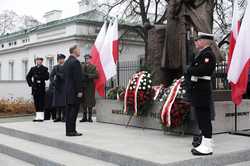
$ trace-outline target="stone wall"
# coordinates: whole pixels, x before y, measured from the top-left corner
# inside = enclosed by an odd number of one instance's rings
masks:
[[[130,117],[123,113],[123,102],[114,100],[107,100],[101,99],[97,101],[96,110],[97,118],[97,122],[111,123],[113,124],[126,125]],[[222,133],[232,131],[234,130],[234,104],[230,101],[221,101],[219,102],[215,102],[215,107],[216,117],[213,123],[213,133]],[[148,117],[144,118],[138,117],[133,117],[130,124],[131,126],[151,129],[162,130],[162,126],[160,122],[160,112],[161,104],[155,104],[150,111]],[[238,129],[243,130],[250,129],[250,100],[244,100],[238,109]],[[195,128],[192,122],[187,129],[186,127],[185,131],[189,133],[191,132],[195,132]]]

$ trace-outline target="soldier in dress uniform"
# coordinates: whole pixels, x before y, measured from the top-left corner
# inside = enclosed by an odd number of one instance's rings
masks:
[[[212,98],[211,77],[215,69],[216,65],[216,59],[214,54],[210,46],[213,40],[214,36],[211,34],[199,32],[196,40],[195,41],[196,48],[198,49],[199,53],[195,58],[192,63],[187,72],[191,77],[191,102],[193,107],[194,107],[198,123],[199,129],[201,130],[202,138],[201,144],[197,147],[192,149],[191,151],[193,155],[210,155],[213,153],[212,136],[211,110],[211,103],[213,103]]]
[[[94,80],[98,78],[98,73],[95,65],[89,63],[89,61],[91,58],[92,57],[88,54],[87,54],[83,57],[85,58],[85,62],[81,63],[83,77],[85,78],[83,84],[84,87],[83,92],[83,97],[81,103],[81,107],[83,111],[83,118],[79,121],[82,122],[93,122],[92,117],[92,110],[96,103],[95,96],[95,89]]]
[[[36,112],[36,116],[34,120],[32,121],[37,122],[42,122],[44,119],[44,115],[45,89],[45,81],[49,79],[49,75],[48,68],[44,66],[43,65],[43,58],[39,57],[35,59],[36,65],[37,66],[32,67],[28,73],[26,77],[27,82],[28,84],[32,89],[32,95],[33,95]]]
[[[65,89],[64,91],[65,86],[64,71],[64,67],[63,67],[66,56],[62,54],[58,54],[57,57],[58,65],[55,65],[50,75],[50,81],[53,87],[53,96],[52,105],[56,110],[56,119],[53,121],[56,122],[65,121],[65,110],[66,102]]]

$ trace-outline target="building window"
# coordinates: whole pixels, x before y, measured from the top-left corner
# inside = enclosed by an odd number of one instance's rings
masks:
[[[54,58],[52,57],[47,57],[47,66],[50,73],[51,73],[52,70],[54,65]]]
[[[25,81],[26,76],[28,73],[28,60],[24,60],[22,61],[23,65],[23,78]]]
[[[22,40],[22,43],[27,43],[31,40],[28,38],[26,38]]]
[[[10,62],[9,63],[9,80],[14,80],[14,62],[12,61]]]

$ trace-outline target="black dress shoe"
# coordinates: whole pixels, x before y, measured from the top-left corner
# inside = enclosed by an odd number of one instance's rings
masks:
[[[75,132],[75,134],[74,132],[75,136],[82,136],[82,133]]]
[[[87,122],[87,119],[84,119],[84,118],[79,121],[80,122]]]
[[[82,134],[81,133],[73,132],[71,133],[66,133],[66,136],[71,136],[69,137],[78,136],[82,136]]]
[[[91,119],[89,119],[88,122],[93,123],[93,120]]]
[[[58,118],[53,121],[55,122],[61,122],[61,120],[62,119]]]
[[[191,151],[194,156],[204,156],[211,155],[214,153],[210,152],[212,153],[202,153],[193,148]]]
[[[43,122],[45,120],[38,120],[34,119],[33,122]]]

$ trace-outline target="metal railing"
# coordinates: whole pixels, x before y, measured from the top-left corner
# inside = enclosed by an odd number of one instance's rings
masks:
[[[213,84],[213,89],[218,90],[229,90],[230,88],[227,78],[227,62],[225,61],[221,62],[216,64],[216,68],[213,78],[212,82]]]
[[[110,89],[110,88],[118,86],[118,83],[120,87],[126,87],[129,79],[130,79],[132,75],[140,70],[141,66],[141,65],[140,61],[129,61],[127,62],[120,62],[119,65],[118,70],[119,76],[114,77],[106,83],[106,90]],[[213,89],[218,90],[227,90],[230,88],[227,79],[227,64],[226,62],[216,63],[216,69],[212,79]],[[119,84],[117,80],[117,79],[119,77]]]

